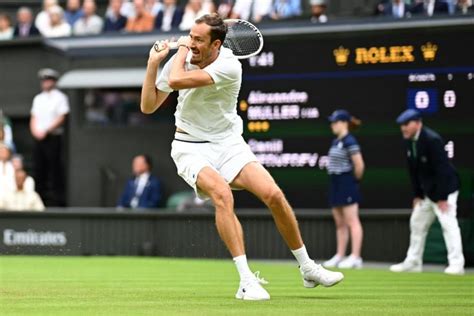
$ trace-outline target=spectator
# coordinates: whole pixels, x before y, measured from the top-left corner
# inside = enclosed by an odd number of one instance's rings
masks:
[[[12,26],[10,17],[6,14],[0,13],[0,40],[9,40],[13,38],[13,33],[14,31]]]
[[[238,18],[251,21],[255,23],[259,23],[263,18],[270,16],[272,9],[272,0],[258,0],[260,1],[252,0],[236,0],[232,11],[231,18]]]
[[[12,156],[11,161],[13,167],[15,171],[20,170],[24,170],[23,157],[23,156],[19,154],[16,154]],[[24,190],[31,191],[35,192],[35,184],[34,180],[31,176],[27,175],[23,186]]]
[[[100,34],[103,28],[103,21],[96,13],[96,4],[94,0],[85,0],[83,4],[83,10],[84,14],[74,25],[73,32],[74,30],[74,35],[95,35]]]
[[[232,0],[221,0],[218,6],[217,11],[218,15],[225,19],[225,18],[229,18],[232,12],[233,4],[234,1]]]
[[[118,207],[133,208],[157,208],[161,199],[160,182],[156,177],[150,174],[152,167],[152,159],[147,155],[138,155],[133,159],[132,168],[134,177],[128,181],[122,195],[119,200]]]
[[[62,8],[58,6],[53,6],[48,10],[49,14],[49,20],[50,24],[49,27],[43,29],[42,34],[46,37],[65,37],[71,35],[71,27],[64,19],[64,12]]]
[[[15,183],[16,181],[15,189],[3,195],[2,201],[0,201],[0,208],[11,211],[43,211],[45,208],[43,203],[39,195],[35,192],[24,189],[24,185],[26,180],[28,176],[26,172],[20,169],[15,171]]]
[[[1,110],[0,111],[0,128],[2,131],[2,137],[0,137],[0,143],[3,142],[10,150],[15,151],[15,145],[13,141],[13,135],[11,123],[9,119],[5,116]]]
[[[122,0],[109,0],[109,4],[105,19],[105,23],[104,30],[105,32],[122,31],[125,27],[127,22],[127,18],[121,14]]]
[[[145,5],[146,11],[152,15],[154,18],[162,8],[162,6],[163,6],[161,2],[157,0],[145,0]]]
[[[125,16],[127,19],[132,17],[135,16],[135,12],[134,3],[131,1],[133,0],[122,0],[121,11],[121,15]]]
[[[177,0],[164,0],[162,9],[158,13],[155,20],[155,29],[157,29],[166,32],[170,31],[171,29],[178,28],[182,20],[183,16],[183,9],[176,5]]]
[[[40,33],[44,35],[45,30],[50,28],[50,20],[49,9],[53,7],[58,5],[58,1],[56,0],[43,0],[43,10],[36,15],[35,24],[36,28],[38,29]]]
[[[430,17],[434,15],[435,14],[448,14],[449,12],[449,6],[447,2],[446,1],[436,0],[415,0],[410,10],[412,14],[416,14],[429,16]]]
[[[9,148],[4,144],[0,142],[0,192],[5,192],[9,191],[14,190],[15,187],[14,170],[13,166],[10,160],[11,152]]]
[[[38,192],[47,205],[56,206],[64,206],[64,181],[61,155],[62,151],[62,135],[64,131],[64,125],[66,117],[69,112],[69,104],[67,96],[55,88],[59,75],[54,69],[41,69],[38,74],[41,81],[42,92],[34,98],[31,112],[30,129],[35,141],[33,156],[34,167],[35,173],[34,177],[36,182]]]
[[[275,0],[273,6],[271,17],[274,20],[286,19],[294,17],[299,16],[302,14],[301,7],[301,1],[299,0]]]
[[[149,32],[153,30],[154,24],[154,19],[152,15],[146,11],[145,4],[144,0],[134,0],[135,17],[129,17],[127,21],[126,27],[126,31],[131,32]]]
[[[472,4],[472,0],[457,0],[455,4],[454,13],[457,14],[473,14],[474,12],[474,8]]]
[[[27,7],[20,7],[17,13],[17,23],[14,29],[13,37],[17,37],[24,38],[32,36],[37,36],[40,34],[38,29],[35,26],[33,22],[33,15],[31,9]]]
[[[203,15],[211,13],[212,12],[208,11],[210,7],[204,5],[203,0],[189,0],[185,8],[183,17],[181,22],[179,26],[179,30],[186,31],[190,30],[195,20]]]
[[[311,18],[311,22],[314,23],[324,23],[328,22],[328,18],[326,14],[327,6],[326,1],[324,0],[310,0]]]
[[[79,0],[68,0],[66,5],[66,9],[64,13],[64,16],[67,23],[72,27],[74,27],[75,23],[81,18],[84,16],[84,12],[81,8],[81,1]]]
[[[385,3],[381,3],[377,6],[377,10],[379,14],[386,16],[390,16],[397,19],[406,17],[410,15],[410,10],[409,5],[406,4],[404,0],[392,0],[391,2]]]

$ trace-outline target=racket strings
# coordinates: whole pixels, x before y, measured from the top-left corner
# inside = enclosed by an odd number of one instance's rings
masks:
[[[262,44],[262,40],[261,35],[259,31],[254,29],[253,25],[250,25],[246,23],[238,22],[237,23],[233,23],[229,26],[226,38],[224,42],[223,46],[232,50],[235,56],[247,56],[255,53],[260,50]]]

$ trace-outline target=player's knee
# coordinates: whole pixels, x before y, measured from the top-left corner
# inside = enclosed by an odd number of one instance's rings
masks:
[[[230,188],[228,187],[221,187],[223,188],[216,189],[211,196],[213,202],[217,209],[233,209],[233,196]]]
[[[270,207],[271,208],[276,207],[278,208],[284,205],[285,201],[285,197],[282,191],[279,187],[275,186],[274,186],[266,192],[263,198],[264,203]]]

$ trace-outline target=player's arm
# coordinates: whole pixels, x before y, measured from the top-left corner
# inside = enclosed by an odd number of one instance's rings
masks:
[[[179,47],[176,55],[172,65],[168,83],[170,87],[174,90],[194,88],[211,85],[214,84],[214,80],[212,78],[209,73],[201,69],[186,71],[185,66],[186,58],[189,51],[189,37],[181,37],[178,42]]]
[[[353,164],[354,170],[354,175],[358,181],[362,179],[365,168],[365,166],[363,158],[361,153],[359,152],[351,155],[351,159]]]
[[[161,63],[166,57],[169,52],[169,47],[168,49],[167,43],[162,43],[163,50],[157,52],[153,47],[150,49],[145,78],[142,87],[141,99],[140,108],[142,112],[146,114],[150,114],[156,111],[162,104],[167,98],[169,93],[156,89],[155,83],[158,73],[158,69]]]

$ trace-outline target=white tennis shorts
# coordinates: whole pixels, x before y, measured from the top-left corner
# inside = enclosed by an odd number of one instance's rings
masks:
[[[209,197],[197,187],[196,183],[199,172],[205,167],[209,167],[213,169],[223,177],[227,183],[231,183],[247,163],[259,161],[251,150],[249,146],[241,136],[230,139],[226,139],[221,142],[211,142],[203,141],[185,133],[175,132],[175,138],[171,145],[171,156],[174,161],[177,168],[178,175],[184,179],[195,191],[198,197],[202,199],[208,199]]]

